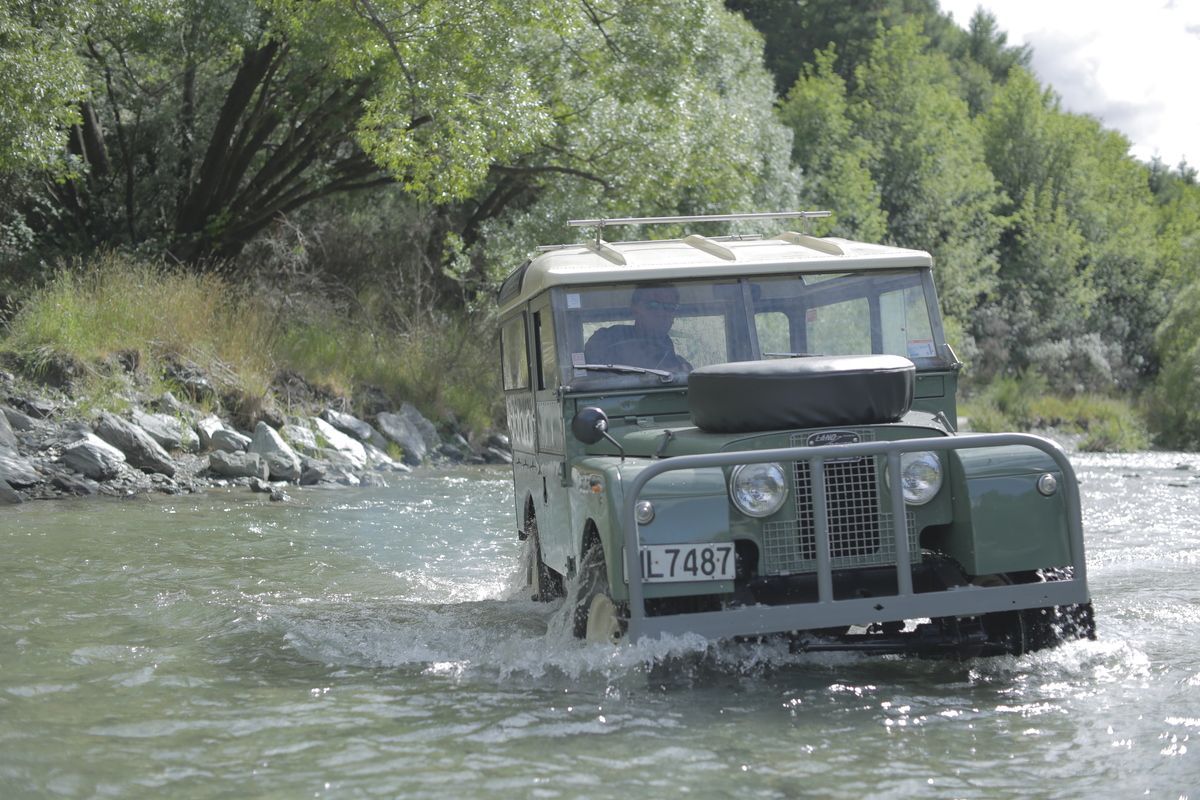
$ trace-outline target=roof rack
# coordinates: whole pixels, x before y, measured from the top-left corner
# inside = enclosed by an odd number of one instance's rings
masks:
[[[582,219],[568,221],[568,225],[575,227],[596,227],[596,243],[601,244],[603,230],[605,226],[666,224],[690,222],[708,222],[777,219],[808,219],[830,217],[831,211],[789,211],[677,216]]]

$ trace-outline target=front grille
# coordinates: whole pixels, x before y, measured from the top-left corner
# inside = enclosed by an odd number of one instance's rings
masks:
[[[831,565],[833,569],[895,564],[894,515],[881,509],[880,497],[888,495],[881,487],[882,460],[869,456],[860,458],[829,460],[825,462],[825,489],[830,543]],[[796,519],[767,523],[763,529],[764,566],[767,575],[779,575],[816,571],[816,526],[810,465],[806,460],[793,463],[793,491]],[[914,564],[919,558],[913,514],[905,513],[910,553]],[[868,432],[856,432],[859,441],[871,440]],[[793,440],[793,446],[799,446],[806,442]]]

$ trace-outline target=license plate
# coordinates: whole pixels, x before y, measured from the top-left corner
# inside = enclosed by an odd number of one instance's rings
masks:
[[[735,576],[735,562],[734,545],[730,543],[709,543],[705,544],[653,545],[640,547],[642,577],[644,582],[677,582],[733,580]]]

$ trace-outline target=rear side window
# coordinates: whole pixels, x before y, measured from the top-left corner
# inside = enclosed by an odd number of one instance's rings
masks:
[[[501,345],[503,384],[505,390],[528,389],[530,375],[526,334],[525,315],[524,311],[501,325]]]
[[[553,334],[549,324],[550,314],[549,308],[533,313],[535,342],[535,349],[537,353],[537,389],[542,390],[554,387],[557,383],[557,370],[556,353]]]

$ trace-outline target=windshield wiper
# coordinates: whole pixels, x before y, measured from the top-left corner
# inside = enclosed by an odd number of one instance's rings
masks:
[[[669,371],[651,368],[647,368],[618,364],[581,364],[572,366],[576,369],[583,369],[593,371],[602,371],[632,374],[649,374],[657,376],[662,383],[672,383],[675,379],[674,374]]]
[[[782,352],[763,352],[762,355],[766,358],[797,358],[822,357],[822,354],[810,353]]]

